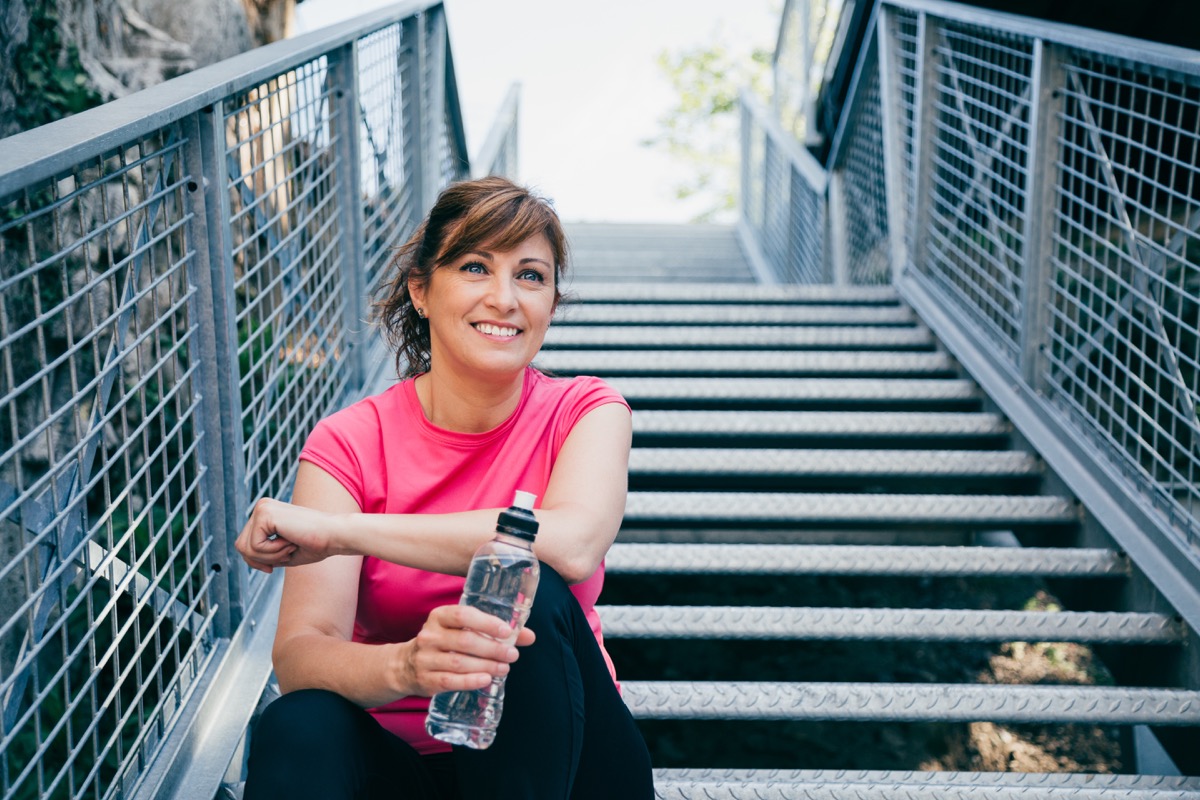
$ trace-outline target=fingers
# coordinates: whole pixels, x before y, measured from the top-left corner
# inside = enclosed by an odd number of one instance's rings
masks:
[[[332,517],[316,510],[263,497],[255,505],[249,520],[240,533],[235,547],[248,563],[255,568],[305,565],[319,562],[332,555],[329,536]]]
[[[411,673],[422,692],[431,695],[443,691],[472,690],[484,687],[494,678],[506,676],[519,655],[515,644],[527,644],[533,641],[532,631],[515,631],[501,620],[477,609],[463,606],[444,606],[433,610],[413,644],[410,667]]]

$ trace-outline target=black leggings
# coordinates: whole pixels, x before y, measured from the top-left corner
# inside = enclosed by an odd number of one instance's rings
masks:
[[[452,754],[421,756],[407,744],[380,726],[367,712],[340,696],[324,690],[303,690],[284,695],[268,707],[252,731],[245,800],[272,798],[381,798],[412,800],[540,800],[544,798],[648,800],[654,796],[649,756],[637,726],[617,692],[593,634],[575,597],[555,571],[542,563],[540,583],[528,625],[537,635],[535,644],[523,648],[507,679],[504,711],[494,744],[484,751],[454,746]]]

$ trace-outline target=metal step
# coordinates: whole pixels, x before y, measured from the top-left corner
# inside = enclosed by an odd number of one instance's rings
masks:
[[[700,406],[710,408],[724,406],[751,405],[795,408],[813,404],[836,403],[841,407],[860,405],[886,405],[889,409],[900,405],[975,404],[983,396],[973,381],[957,379],[910,379],[800,378],[649,378],[615,377],[608,380],[633,407],[669,405],[672,409]]]
[[[622,303],[563,305],[555,315],[555,325],[642,325],[651,326],[684,325],[719,326],[738,325],[883,325],[912,326],[917,321],[911,310],[903,306],[739,304],[681,304],[657,305]]]
[[[806,608],[731,606],[598,606],[606,638],[645,639],[774,639],[835,641],[1024,642],[1063,642],[1150,645],[1178,644],[1184,640],[1184,628],[1179,621],[1163,614],[1126,612],[1031,612],[1008,610],[835,608]]]
[[[935,495],[919,494],[833,494],[665,492],[630,492],[623,524],[628,527],[673,526],[771,525],[873,527],[966,527],[974,529],[1004,529],[1034,525],[1067,525],[1079,522],[1078,504],[1068,498],[1049,496]]]
[[[558,375],[635,376],[673,375],[678,377],[711,375],[804,376],[949,376],[955,374],[955,363],[949,355],[939,352],[782,351],[728,351],[650,350],[608,351],[576,350],[547,350],[539,353],[535,365]]]
[[[777,285],[768,285],[752,283],[700,284],[674,282],[660,283],[608,283],[594,282],[580,288],[570,300],[570,304],[611,303],[652,303],[656,304],[697,303],[725,305],[743,303],[801,305],[805,304],[894,305],[899,303],[899,295],[892,286]]]
[[[879,350],[933,350],[935,341],[924,327],[848,326],[722,326],[714,328],[699,326],[550,326],[543,346],[548,349],[576,348],[581,349],[679,349],[707,350],[736,348],[755,349],[813,349],[838,350],[855,348]]]
[[[606,574],[672,574],[853,575],[955,577],[1055,577],[1088,578],[1123,577],[1129,574],[1128,558],[1108,549],[1082,548],[949,547],[825,545],[685,544],[638,544],[616,542],[608,552],[605,562]]]
[[[600,255],[595,258],[589,258],[585,269],[578,270],[566,283],[567,291],[573,292],[585,288],[590,281],[631,283],[641,281],[656,283],[685,279],[692,282],[724,285],[732,281],[739,280],[748,284],[754,281],[754,275],[749,264],[736,256],[725,256],[712,259],[692,259],[679,253],[648,254],[635,261],[625,257],[607,257]]]
[[[936,442],[940,445],[958,440],[986,440],[994,442],[1008,436],[1012,430],[1011,424],[1000,415],[985,413],[933,412],[836,412],[633,410],[634,442],[644,446],[649,441],[666,443],[676,440],[706,439],[720,442],[756,440],[777,446],[832,442],[854,446],[873,440]]]
[[[1030,454],[1017,451],[803,449],[639,448],[631,450],[629,467],[630,475],[639,477],[708,478],[734,476],[806,478],[815,477],[860,477],[867,480],[889,477],[1022,478],[1034,477],[1041,473],[1041,462]]]
[[[1100,725],[1194,726],[1200,724],[1200,691],[1121,687],[940,684],[805,683],[666,681],[622,681],[622,696],[635,717],[644,719],[748,719],[929,722],[1078,723]]]
[[[663,800],[854,800],[1029,800],[1033,798],[1123,798],[1127,800],[1200,800],[1200,778],[1156,775],[1124,775],[1077,773],[1018,773],[820,770],[658,769],[654,771],[656,795]]]

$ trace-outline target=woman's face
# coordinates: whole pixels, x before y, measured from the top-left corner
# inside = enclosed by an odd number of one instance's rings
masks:
[[[480,377],[499,377],[523,371],[540,349],[555,307],[555,272],[552,251],[546,236],[538,234],[509,251],[498,251],[484,245],[433,271],[425,288],[410,282],[410,294],[416,307],[424,310],[429,324],[431,369],[449,369]]]

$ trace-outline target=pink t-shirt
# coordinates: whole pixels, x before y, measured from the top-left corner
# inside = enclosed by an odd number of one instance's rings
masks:
[[[329,416],[317,423],[299,457],[329,472],[348,490],[364,513],[430,514],[509,506],[517,489],[543,497],[558,453],[577,420],[597,407],[610,403],[628,404],[612,387],[595,377],[551,378],[531,368],[525,371],[522,396],[514,413],[496,429],[482,433],[460,433],[436,427],[425,418],[411,378]],[[362,566],[353,640],[368,643],[389,643],[414,639],[434,607],[458,603],[465,579],[416,569],[366,557]],[[450,746],[429,737],[423,729],[429,698],[409,697],[370,711],[382,725],[423,753],[446,752]],[[604,649],[600,621],[594,607],[603,585],[604,564],[588,580],[572,586],[612,672],[612,663]]]

